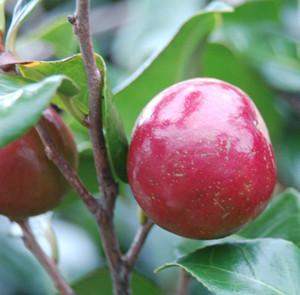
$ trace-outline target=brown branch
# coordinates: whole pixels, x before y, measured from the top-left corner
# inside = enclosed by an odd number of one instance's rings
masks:
[[[129,269],[130,270],[133,268],[138,256],[145,241],[153,225],[153,222],[149,219],[144,223],[146,224],[141,225],[138,231],[137,232],[132,244],[124,258],[126,262]]]
[[[48,157],[57,167],[73,189],[74,189],[86,205],[93,215],[99,215],[100,208],[98,202],[88,191],[84,185],[81,181],[77,173],[57,150],[55,144],[52,139],[48,131],[47,125],[43,116],[37,125],[36,128],[43,143],[45,148],[45,151]]]
[[[123,262],[116,234],[114,228],[112,215],[105,210],[102,209],[97,201],[87,190],[81,181],[75,170],[74,170],[57,150],[55,145],[48,131],[48,129],[43,116],[36,127],[36,128],[45,147],[45,150],[48,157],[56,166],[69,183],[78,194],[86,205],[96,218],[97,223],[98,223],[105,251],[113,276],[113,280],[116,291],[116,294],[129,294],[129,279],[130,275],[127,271],[126,266]]]
[[[27,220],[17,222],[21,228],[23,233],[23,237],[22,238],[25,245],[35,256],[43,266],[48,273],[56,287],[59,292],[63,295],[77,295],[72,289],[66,282],[60,273],[54,261],[47,256],[42,249],[35,238],[34,234],[33,234],[29,224]]]
[[[130,273],[127,268],[123,260],[119,244],[113,223],[113,219],[111,214],[104,210],[101,220],[97,220],[105,253],[109,267],[111,272],[111,276],[113,284],[114,294],[117,295],[127,295],[131,294],[130,289]]]
[[[102,117],[102,98],[103,78],[96,64],[91,36],[89,8],[89,0],[76,0],[76,10],[75,15],[69,18],[70,23],[73,25],[74,31],[78,38],[87,76],[89,95],[89,125],[90,135],[93,147],[93,151],[98,181],[100,189],[102,193],[101,204],[101,215],[98,215],[97,221],[99,228],[105,252],[112,277],[114,292],[115,295],[126,295],[130,294],[130,277],[134,264],[148,233],[152,226],[151,220],[142,226],[135,239],[128,253],[123,257],[120,249],[119,242],[116,235],[113,220],[114,207],[118,192],[118,187],[113,177],[108,157],[103,130]]]
[[[118,192],[118,187],[113,177],[108,157],[103,130],[102,117],[102,96],[103,78],[96,64],[90,30],[89,0],[77,0],[75,16],[69,17],[69,21],[73,25],[74,31],[78,38],[85,67],[88,81],[89,99],[89,127],[92,144],[98,182],[102,193],[101,204],[102,214],[97,219],[98,224],[105,252],[112,277],[114,292],[117,295],[126,295],[130,294],[129,281],[130,274],[127,270],[126,265],[123,261],[118,240],[114,229],[113,218],[114,207]]]
[[[89,114],[90,132],[96,168],[98,182],[103,195],[103,199],[102,206],[108,209],[112,214],[118,191],[117,185],[114,180],[108,158],[108,154],[104,137],[102,119],[102,96],[103,78],[96,64],[92,42],[91,36],[89,8],[89,0],[77,0],[77,4],[75,16],[69,17],[69,21],[73,24],[74,31],[78,38],[87,75],[89,94]]]

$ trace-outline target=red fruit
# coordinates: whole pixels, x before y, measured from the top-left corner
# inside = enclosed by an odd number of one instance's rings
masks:
[[[216,79],[198,78],[176,84],[160,93],[146,106],[136,122],[129,151],[128,166],[129,182],[138,203],[155,223],[169,231],[185,237],[200,239],[211,239],[225,236],[236,231],[255,217],[263,210],[271,196],[276,180],[276,169],[272,147],[264,121],[250,98],[237,87]]]
[[[68,185],[59,171],[47,157],[45,153],[43,145],[35,128],[32,128],[22,137],[10,144],[0,149],[0,213],[7,216],[12,219],[19,219],[30,216],[39,214],[51,209],[57,205],[62,197],[68,191]],[[44,113],[45,122],[56,146],[58,150],[66,159],[72,167],[76,168],[78,157],[75,144],[72,135],[58,114],[52,109],[47,109]]]

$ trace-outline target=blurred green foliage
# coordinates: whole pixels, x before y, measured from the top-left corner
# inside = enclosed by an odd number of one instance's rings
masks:
[[[267,122],[276,152],[279,180],[282,186],[291,186],[300,189],[300,38],[299,8],[296,0],[280,0],[252,1],[235,8],[235,12],[220,14],[210,13],[199,17],[199,11],[209,4],[212,9],[212,1],[186,0],[132,0],[124,1],[94,0],[92,4],[92,20],[93,36],[97,52],[103,56],[107,64],[110,83],[114,88],[116,105],[124,122],[128,138],[140,110],[157,92],[179,80],[195,76],[213,76],[227,81],[240,87],[252,97]],[[103,269],[105,265],[97,228],[94,220],[74,193],[70,193],[53,214],[53,220],[62,222],[56,224],[59,239],[63,240],[60,230],[63,224],[70,224],[80,231],[73,239],[65,239],[60,246],[61,253],[66,256],[61,262],[60,266],[66,278],[73,282],[81,294],[92,295],[95,290],[102,290],[102,295],[112,294],[107,271],[99,270],[82,252],[88,244],[96,249],[93,257]],[[68,0],[61,1],[45,0],[24,26],[18,39],[17,50],[20,56],[27,59],[44,60],[56,60],[78,53],[78,44],[66,19],[74,11],[74,1]],[[51,282],[47,279],[43,270],[23,247],[18,238],[11,235],[9,222],[0,219],[0,228],[7,229],[0,235],[0,295],[47,295],[54,294]],[[136,275],[134,282],[135,294],[156,294],[174,294],[178,273],[175,268],[153,275],[153,269],[177,258],[176,245],[183,245],[188,241],[156,227],[150,234],[137,264],[137,269],[142,275]],[[121,182],[120,196],[115,219],[122,249],[127,249],[137,228],[137,209],[127,185]],[[87,131],[66,113],[65,120],[73,130],[81,154],[79,174],[93,194],[98,190]],[[294,228],[299,218],[290,218],[298,209],[299,197],[287,192],[287,200],[274,201],[269,219],[285,218],[278,221],[287,235],[276,234],[299,245],[299,240]],[[192,287],[194,294],[207,294],[198,284]],[[247,237],[257,237],[259,231],[250,226]],[[11,14],[11,5],[6,13]],[[75,251],[62,251],[69,248]],[[128,81],[134,82],[129,86]]]

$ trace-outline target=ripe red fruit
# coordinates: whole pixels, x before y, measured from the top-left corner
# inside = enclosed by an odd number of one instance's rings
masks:
[[[68,191],[68,185],[59,171],[47,157],[45,153],[43,145],[35,128],[31,128],[23,137],[0,149],[0,213],[7,216],[12,219],[19,219],[30,216],[39,214],[51,209],[56,206],[62,197]],[[72,135],[67,127],[59,116],[54,110],[49,108],[44,113],[45,122],[56,146],[60,153],[64,156],[71,166],[75,168],[77,164],[78,157],[75,144]]]
[[[130,147],[128,162],[128,177],[134,195],[138,203],[155,223],[173,233],[194,239],[211,239],[225,236],[236,231],[259,214],[266,205],[271,196],[276,180],[276,169],[272,148],[264,121],[250,98],[237,87],[216,79],[198,78],[173,85],[156,96],[145,108],[137,120]]]

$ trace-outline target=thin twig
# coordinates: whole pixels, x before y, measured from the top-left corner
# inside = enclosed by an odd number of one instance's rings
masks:
[[[23,233],[23,237],[22,238],[26,247],[31,251],[43,266],[50,276],[58,291],[63,295],[77,295],[72,289],[66,282],[60,273],[54,261],[47,256],[42,249],[35,238],[34,234],[33,234],[29,224],[27,220],[17,222],[21,228]]]
[[[178,287],[176,295],[188,295],[189,290],[190,278],[188,274],[185,270],[181,269],[180,272],[180,277],[178,285]]]
[[[99,205],[97,201],[88,191],[84,185],[81,181],[77,173],[69,164],[64,158],[58,151],[48,131],[47,125],[43,116],[37,125],[36,128],[43,143],[45,148],[45,151],[49,159],[54,163],[71,186],[77,193],[81,198],[93,215],[97,215],[99,212]]]
[[[127,265],[130,270],[133,268],[138,256],[145,241],[153,225],[153,222],[149,219],[148,219],[145,224],[141,225],[139,229],[136,234],[131,246],[128,251],[124,259],[127,263]]]

